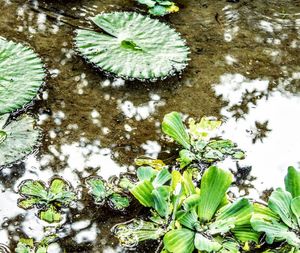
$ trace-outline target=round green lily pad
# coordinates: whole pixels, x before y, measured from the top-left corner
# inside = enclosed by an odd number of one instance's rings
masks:
[[[165,78],[183,70],[187,66],[189,50],[184,41],[176,31],[165,24],[155,19],[133,12],[116,12],[100,14],[90,19],[104,32],[98,32],[89,30],[77,29],[76,34],[75,43],[79,52],[91,62],[104,71],[109,72],[126,79],[137,79],[141,80],[148,79],[153,80]]]
[[[29,48],[18,43],[12,42],[0,37],[0,115],[7,113],[9,113],[21,108],[30,102],[36,95],[43,81],[45,75],[42,62],[38,56]]]
[[[0,166],[8,165],[12,163],[21,159],[32,152],[39,138],[40,134],[39,128],[35,127],[35,120],[30,116],[25,114],[19,117],[15,120],[8,122],[9,113],[4,115],[0,116]]]

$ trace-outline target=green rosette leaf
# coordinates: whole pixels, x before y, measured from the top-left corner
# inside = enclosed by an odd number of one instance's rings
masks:
[[[190,139],[187,130],[182,121],[181,115],[177,112],[172,112],[166,115],[165,114],[162,124],[162,131],[180,144],[186,149],[190,149]]]
[[[198,206],[198,215],[201,221],[210,221],[214,215],[218,207],[222,201],[232,181],[232,174],[224,170],[214,166],[210,166],[208,170],[206,170],[202,178],[200,192],[200,200]]]
[[[194,243],[195,233],[189,229],[181,228],[179,229],[172,230],[165,234],[163,241],[164,243],[165,248],[168,252],[175,253],[192,253],[195,247],[194,248]]]
[[[285,178],[285,186],[287,191],[291,193],[293,198],[300,196],[300,171],[291,166],[288,169],[288,173]]]

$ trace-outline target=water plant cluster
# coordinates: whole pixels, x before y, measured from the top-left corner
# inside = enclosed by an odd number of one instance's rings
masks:
[[[148,12],[153,15],[156,16],[164,16],[164,15],[172,13],[177,12],[179,11],[179,7],[173,2],[172,1],[158,0],[137,0],[139,3],[144,5],[148,7]]]
[[[107,182],[99,177],[87,178],[84,186],[96,205],[112,208],[120,213],[129,208],[132,202],[136,202],[145,207],[147,217],[143,216],[114,226],[112,232],[124,247],[132,248],[147,240],[155,240],[159,243],[157,252],[168,253],[215,252],[228,253],[247,252],[281,252],[300,253],[300,171],[290,166],[285,179],[285,189],[278,188],[272,192],[267,203],[259,203],[246,197],[240,198],[229,197],[228,192],[234,180],[232,173],[219,167],[216,163],[227,158],[237,160],[245,158],[245,153],[233,142],[215,135],[222,122],[205,116],[198,122],[190,118],[187,127],[178,111],[165,115],[162,125],[162,132],[179,145],[178,157],[168,164],[163,161],[144,158],[136,160],[137,169],[134,175],[123,174],[117,182]],[[165,78],[183,70],[187,65],[190,53],[186,43],[174,29],[156,19],[133,12],[112,12],[97,15],[90,20],[97,26],[94,31],[87,29],[78,29],[74,39],[77,52],[97,68],[115,76],[130,80],[136,79],[153,81]],[[38,142],[41,130],[37,127],[34,117],[24,112],[37,95],[43,83],[45,75],[41,58],[29,47],[0,37],[0,167],[14,163],[31,153]],[[55,229],[38,243],[31,238],[21,238],[15,250],[16,253],[46,253],[49,245],[60,238],[55,231],[64,226],[64,216],[80,198],[71,185],[62,178],[54,177],[47,183],[31,180],[23,181],[19,187],[19,195],[18,206],[26,210],[33,209],[39,219],[48,224],[55,224]],[[159,0],[138,0],[138,2],[148,6],[150,14],[159,16],[178,11],[178,7],[172,2]]]
[[[178,158],[168,165],[161,160],[146,158],[136,158],[137,169],[135,175],[124,173],[118,181],[108,182],[99,177],[90,177],[86,179],[85,186],[95,204],[112,208],[121,213],[128,208],[134,199],[147,209],[147,218],[138,217],[123,223],[117,224],[110,230],[118,238],[122,246],[132,249],[142,242],[148,240],[156,240],[158,244],[158,252],[169,253],[191,253],[195,250],[202,252],[220,252],[224,253],[239,252],[300,252],[300,217],[299,210],[300,188],[300,171],[292,167],[288,167],[288,172],[285,178],[285,189],[278,188],[271,193],[268,203],[254,201],[246,197],[238,198],[229,197],[228,192],[234,179],[232,173],[216,166],[216,162],[228,157],[230,159],[244,159],[245,153],[232,142],[214,135],[220,125],[220,121],[205,117],[198,122],[193,119],[189,119],[189,127],[185,126],[179,113],[173,112],[165,116],[162,125],[163,132],[173,140],[182,145],[185,151],[193,152],[192,159],[183,162],[182,149],[178,153]],[[62,219],[61,208],[70,206],[78,200],[77,195],[70,185],[61,178],[53,178],[50,182],[48,187],[42,182],[30,180],[23,181],[19,188],[19,207],[26,209],[37,208],[37,217],[49,223],[59,223]],[[16,250],[17,253],[34,252],[47,252],[48,245],[60,237],[54,233],[47,236],[40,243],[33,243],[32,239],[21,238]],[[204,149],[195,150],[194,145],[200,141],[205,142]],[[208,161],[206,153],[210,152],[221,152],[222,155],[210,156]],[[215,143],[211,151],[210,143]],[[63,222],[55,228],[63,226]]]

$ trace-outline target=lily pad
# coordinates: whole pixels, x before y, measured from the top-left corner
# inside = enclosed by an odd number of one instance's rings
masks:
[[[187,65],[189,50],[184,41],[174,29],[159,21],[143,15],[133,12],[116,12],[100,14],[90,19],[104,31],[100,32],[80,29],[76,31],[77,35],[75,41],[77,47],[80,53],[91,62],[101,69],[127,79],[138,79],[142,80],[146,79],[155,80],[159,78],[165,78],[178,72],[183,70]]]
[[[41,60],[33,50],[19,43],[12,42],[0,37],[0,115],[14,111],[21,108],[30,102],[35,97],[43,82],[44,76],[45,76]]]
[[[9,115],[5,113],[5,115],[0,116],[0,167],[6,165],[10,164],[21,159],[31,153],[34,149],[39,138],[40,134],[40,129],[35,126],[35,122],[34,118],[30,116],[25,114],[12,121],[8,121]]]

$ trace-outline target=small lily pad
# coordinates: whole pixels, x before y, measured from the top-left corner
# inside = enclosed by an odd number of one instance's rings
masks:
[[[116,12],[100,14],[90,19],[104,31],[102,33],[94,31],[79,29],[76,31],[77,35],[75,41],[77,48],[81,54],[91,62],[104,71],[109,72],[126,79],[138,79],[142,80],[146,79],[155,80],[159,78],[165,78],[183,70],[187,65],[189,50],[184,41],[174,29],[159,21],[143,15],[133,12]]]
[[[0,37],[0,111],[0,115],[7,113],[9,113],[21,108],[30,102],[35,97],[43,82],[45,75],[42,62],[36,53],[31,49],[18,43],[12,42]]]
[[[8,121],[9,115],[5,113],[5,115],[0,116],[0,166],[8,165],[21,159],[31,153],[36,145],[40,135],[40,129],[35,126],[35,122],[34,118],[30,116],[25,114],[20,116],[16,120]]]

